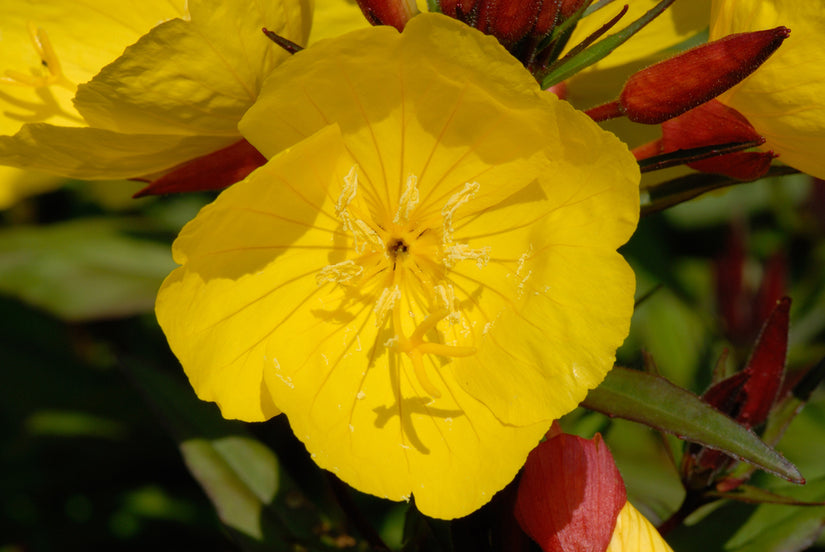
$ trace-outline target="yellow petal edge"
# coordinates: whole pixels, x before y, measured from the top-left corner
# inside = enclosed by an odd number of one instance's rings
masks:
[[[620,512],[616,524],[611,540],[605,552],[672,552],[672,550],[653,525],[628,501]]]

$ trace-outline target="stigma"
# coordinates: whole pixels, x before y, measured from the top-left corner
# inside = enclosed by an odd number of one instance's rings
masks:
[[[63,73],[61,64],[57,55],[45,30],[36,26],[33,22],[29,22],[27,26],[28,33],[34,49],[41,61],[40,63],[45,72],[41,69],[38,74],[27,74],[9,69],[4,72],[5,77],[0,77],[0,82],[40,88],[55,85],[73,90],[77,87],[67,79]]]

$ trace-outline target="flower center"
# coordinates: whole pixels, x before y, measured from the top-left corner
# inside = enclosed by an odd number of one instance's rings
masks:
[[[29,36],[35,51],[41,60],[41,64],[46,70],[46,74],[27,74],[12,70],[5,70],[5,76],[0,78],[2,82],[10,83],[38,88],[54,85],[62,86],[73,91],[77,87],[67,79],[63,73],[61,64],[45,30],[38,27],[30,21],[27,26]]]
[[[399,260],[403,261],[409,249],[409,247],[403,238],[394,238],[389,242],[387,249],[388,254],[393,263],[393,270],[395,270]]]
[[[388,323],[393,335],[385,344],[388,349],[407,355],[412,363],[415,375],[425,392],[435,399],[441,394],[429,378],[424,362],[424,355],[434,355],[447,358],[469,356],[476,352],[476,347],[445,344],[437,327],[442,320],[452,324],[460,322],[462,314],[452,284],[447,275],[454,265],[463,260],[473,260],[482,268],[489,258],[489,247],[474,249],[453,239],[453,221],[457,209],[473,199],[479,187],[478,183],[468,183],[448,199],[439,212],[427,214],[430,210],[421,205],[416,176],[408,177],[391,220],[376,214],[375,203],[369,202],[377,196],[368,188],[360,190],[355,165],[345,178],[334,209],[344,231],[350,234],[355,257],[325,267],[315,276],[319,284],[335,283],[360,292],[362,300],[374,301],[373,313],[378,328]],[[411,322],[402,317],[401,300],[408,303]],[[413,309],[423,314],[423,319],[415,319]]]

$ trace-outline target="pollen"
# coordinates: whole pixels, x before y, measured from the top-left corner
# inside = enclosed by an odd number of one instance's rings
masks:
[[[424,393],[433,399],[442,396],[433,372],[446,361],[474,354],[477,349],[472,342],[472,332],[460,332],[459,342],[444,335],[452,325],[465,325],[450,272],[457,264],[467,260],[482,270],[490,260],[490,246],[475,247],[454,239],[455,222],[461,215],[459,209],[471,203],[481,187],[477,182],[467,182],[439,208],[422,200],[417,175],[407,175],[396,203],[377,210],[366,198],[380,197],[367,180],[359,179],[359,168],[355,164],[342,179],[341,189],[334,203],[334,212],[350,242],[349,259],[323,267],[315,276],[319,286],[334,283],[352,291],[354,297],[371,305],[376,327],[386,327],[392,332],[389,338],[383,337],[380,346],[390,354],[401,354],[409,360],[414,376]],[[410,317],[401,317],[403,304],[409,306],[402,311],[411,313]],[[425,360],[433,356],[432,363]]]

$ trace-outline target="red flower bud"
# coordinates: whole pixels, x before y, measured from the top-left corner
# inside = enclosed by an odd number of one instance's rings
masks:
[[[530,33],[536,26],[542,7],[542,0],[488,0],[482,4],[479,20],[483,20],[485,24],[481,30],[496,37],[505,47],[511,47]]]
[[[223,189],[243,179],[255,169],[267,162],[266,158],[245,139],[241,140],[225,148],[186,162],[178,166],[163,176],[154,180],[146,187],[135,194],[135,198],[151,195],[158,195],[171,193],[190,192]]]
[[[735,110],[722,104],[716,100],[711,100],[678,116],[662,123],[663,137],[662,136],[663,152],[667,153],[678,150],[736,142],[764,142],[764,138],[758,134],[745,117]],[[704,172],[726,175],[739,180],[748,181],[757,179],[767,173],[774,155],[770,152],[737,152],[688,163],[689,167]]]
[[[441,0],[439,3],[442,13],[451,17],[467,23],[472,26],[476,27],[476,22],[478,18],[478,10],[481,4],[485,0]]]
[[[739,82],[761,65],[781,44],[791,31],[783,26],[774,29],[747,33],[735,34],[693,49],[647,68],[631,76],[622,91],[619,99],[620,109],[632,121],[649,124],[659,124],[715,97]]]
[[[563,21],[569,18],[586,4],[590,4],[592,0],[560,0],[559,20]]]
[[[414,0],[357,0],[363,14],[372,25],[390,25],[401,31],[412,16],[418,11]]]
[[[619,512],[626,503],[626,490],[609,450],[598,433],[592,441],[564,433],[541,442],[529,455],[519,485],[515,511],[516,518],[524,531],[539,544],[544,552],[564,552],[572,550],[603,551],[610,542]]]
[[[440,0],[439,5],[442,13],[459,20],[497,38],[502,44],[524,63],[533,58],[540,40],[552,31],[557,21],[563,0]],[[580,3],[584,0],[575,0]]]

